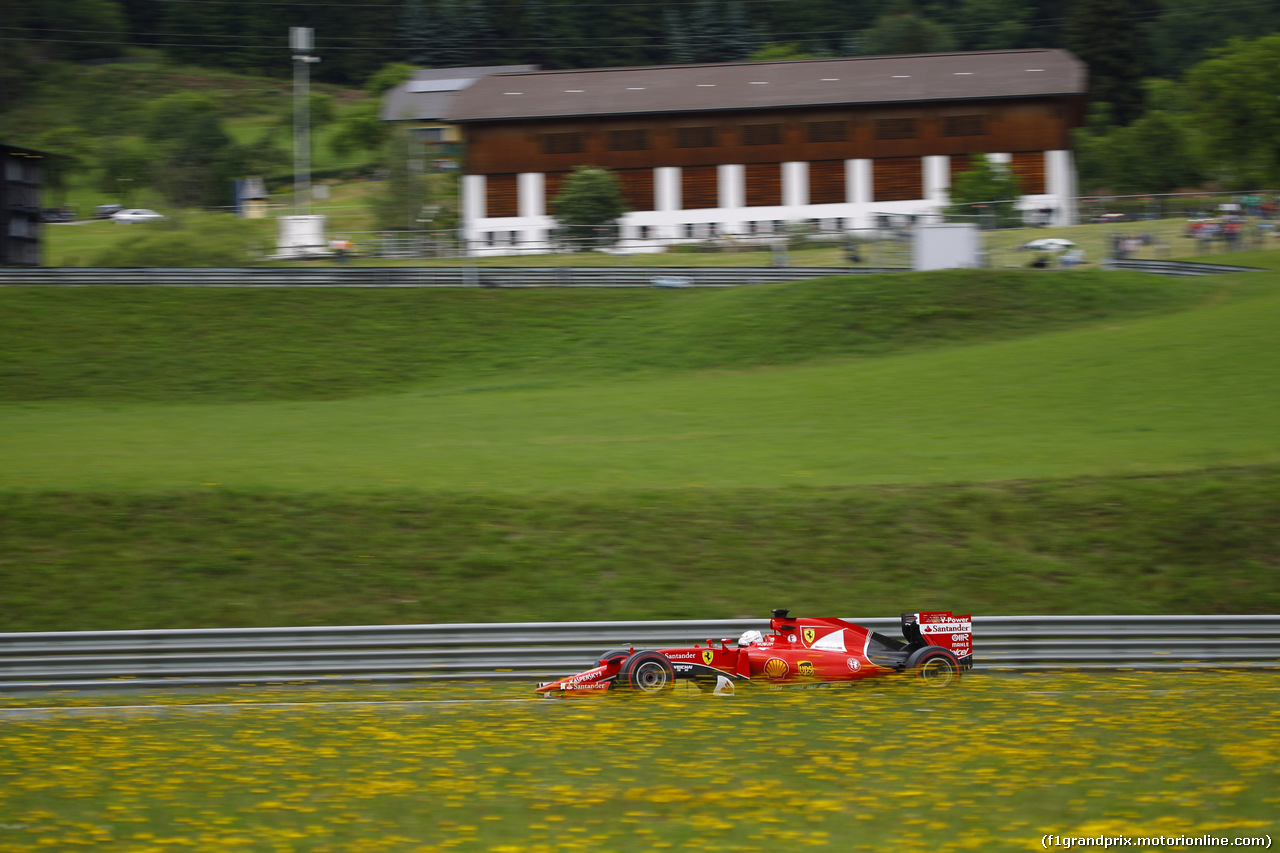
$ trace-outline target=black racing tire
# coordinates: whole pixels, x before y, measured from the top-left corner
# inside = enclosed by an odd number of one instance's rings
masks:
[[[668,695],[675,687],[675,672],[670,660],[658,651],[640,651],[630,656],[622,665],[618,679],[633,695],[650,697]]]
[[[931,688],[951,687],[959,683],[962,669],[959,659],[949,650],[939,647],[929,647],[913,651],[907,662],[907,671],[912,674],[918,683]]]

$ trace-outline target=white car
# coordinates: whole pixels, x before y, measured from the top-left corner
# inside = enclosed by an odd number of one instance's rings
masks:
[[[154,211],[147,209],[123,209],[111,215],[111,219],[117,223],[128,223],[164,220],[164,216]]]

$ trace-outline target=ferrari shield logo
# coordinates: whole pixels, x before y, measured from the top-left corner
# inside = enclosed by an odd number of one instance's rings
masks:
[[[805,645],[812,645],[816,636],[816,630],[812,628],[804,628],[802,634]]]
[[[703,650],[701,654],[703,662],[707,665],[711,665],[714,657],[714,653],[711,649]]]

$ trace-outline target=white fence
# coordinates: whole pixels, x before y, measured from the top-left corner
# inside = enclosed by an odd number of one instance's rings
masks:
[[[289,683],[387,682],[462,679],[544,679],[568,674],[591,665],[602,651],[616,646],[665,647],[737,637],[748,628],[767,629],[767,620],[464,624],[296,628],[208,629],[0,634],[0,691],[70,688],[154,688]],[[979,616],[974,619],[975,669],[1081,669],[1280,668],[1280,615],[1258,616]],[[849,618],[851,622],[898,636],[898,618]]]

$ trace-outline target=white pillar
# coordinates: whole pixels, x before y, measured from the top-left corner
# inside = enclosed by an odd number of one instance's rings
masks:
[[[682,202],[681,183],[681,167],[656,167],[654,171],[655,196],[654,201],[655,210],[662,212],[679,212]],[[667,224],[659,228],[656,237],[670,239],[682,236],[678,225]]]
[[[679,167],[656,167],[654,181],[655,185],[654,202],[656,211],[679,211],[681,204],[681,171]]]
[[[789,207],[801,207],[809,204],[808,162],[783,162],[781,175],[782,185],[782,205]]]
[[[745,206],[745,170],[742,164],[720,164],[718,168],[717,176],[718,184],[718,207],[722,209],[735,210]]]
[[[546,215],[547,211],[545,197],[545,173],[520,173],[517,177],[518,205],[518,215],[522,217],[536,217]]]
[[[925,157],[923,166],[925,199],[932,203],[939,205],[947,204],[949,198],[949,188],[950,184],[949,167],[950,158],[946,156],[932,155]]]
[[[1054,221],[1055,225],[1065,226],[1078,224],[1077,200],[1078,196],[1076,173],[1072,152],[1068,150],[1045,151],[1046,165],[1046,192],[1054,198],[1054,203],[1058,208]]]
[[[872,161],[868,159],[856,159],[847,161],[852,201],[856,204],[871,204],[873,197],[873,182]]]
[[[482,175],[465,175],[463,183],[463,203],[468,224],[472,225],[487,216],[485,196],[486,190],[486,177]]]

